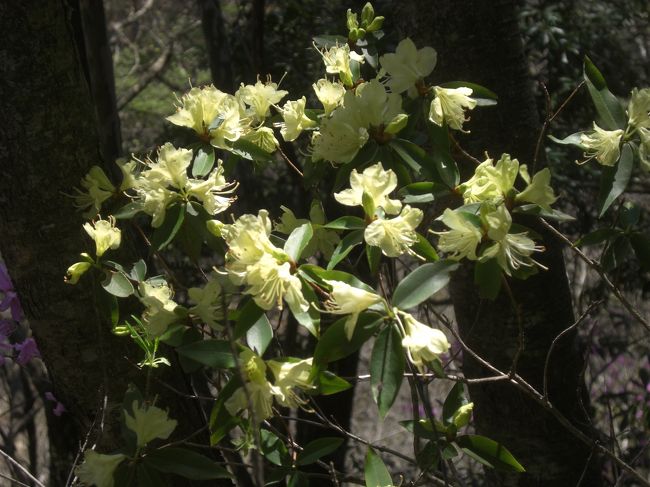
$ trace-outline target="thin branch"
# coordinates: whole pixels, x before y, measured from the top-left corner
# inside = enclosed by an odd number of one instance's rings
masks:
[[[0,456],[4,457],[8,462],[12,464],[19,469],[22,473],[39,487],[44,487],[46,486],[42,483],[35,477],[21,464],[6,453],[0,448]]]
[[[551,355],[558,341],[569,332],[576,328],[582,323],[595,307],[601,304],[602,300],[592,303],[576,321],[556,336],[550,346],[546,356],[543,374],[543,395],[546,400],[548,400],[548,373]]]
[[[607,287],[612,291],[619,301],[638,322],[650,333],[650,325],[647,320],[643,318],[640,314],[621,292],[616,285],[613,284],[600,265],[588,257],[579,249],[563,234],[556,229],[545,220],[540,218],[541,223],[556,236],[570,247],[572,251],[578,255],[585,263],[597,272]]]
[[[130,86],[117,102],[118,111],[120,111],[146,88],[165,68],[171,57],[172,50],[172,46],[170,43],[165,49],[162,54],[158,57],[132,86]]]

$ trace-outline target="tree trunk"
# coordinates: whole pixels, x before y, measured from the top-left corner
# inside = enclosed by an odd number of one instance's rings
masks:
[[[92,100],[79,63],[69,23],[65,19],[70,13],[63,1],[51,0],[40,4],[39,8],[17,1],[0,3],[0,30],[3,34],[0,68],[0,137],[3,141],[0,158],[3,176],[0,180],[0,246],[45,362],[50,370],[57,395],[63,402],[78,426],[77,434],[81,439],[103,408],[104,399],[119,402],[135,369],[123,358],[127,353],[128,341],[114,337],[107,326],[101,326],[90,285],[67,286],[62,283],[67,267],[78,260],[78,254],[89,245],[81,230],[82,219],[67,196],[92,166],[100,162],[100,144]],[[119,432],[109,430],[114,422],[107,420],[102,440],[108,448],[116,445]]]
[[[433,74],[434,83],[459,80],[475,82],[492,89],[500,97],[497,107],[474,110],[468,127],[472,135],[459,137],[460,143],[481,160],[486,149],[496,159],[505,151],[531,166],[540,126],[518,27],[517,11],[513,0],[471,0],[460,2],[449,0],[435,2],[435,9],[427,0],[401,2],[395,17],[401,19],[404,36],[412,36],[417,46],[432,45],[438,52],[438,64]],[[547,233],[534,226],[534,222],[523,222],[542,234],[546,251],[539,260],[550,269],[524,281],[508,280],[512,297],[504,289],[495,302],[481,300],[474,285],[471,266],[466,266],[453,277],[451,291],[459,330],[466,343],[486,360],[505,371],[510,370],[519,346],[521,325],[524,348],[515,370],[538,390],[542,390],[544,364],[549,347],[555,337],[574,322],[570,293],[561,248]],[[487,472],[492,486],[574,486],[585,472],[581,485],[598,486],[600,462],[590,456],[590,451],[539,406],[513,387],[504,383],[490,383],[470,387],[470,394],[475,406],[475,424],[477,432],[503,443],[525,467],[527,472],[521,475]],[[580,429],[587,430],[589,423],[582,372],[584,361],[575,333],[563,337],[555,348],[549,371],[549,396],[552,404]],[[465,353],[463,367],[467,377],[480,377],[490,375],[488,371]]]

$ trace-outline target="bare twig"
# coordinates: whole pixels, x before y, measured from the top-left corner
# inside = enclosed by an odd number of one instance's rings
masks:
[[[22,472],[22,473],[39,487],[45,487],[43,483],[42,483],[35,477],[29,472],[29,470],[8,454],[0,448],[0,456],[4,457],[8,462],[12,464]]]

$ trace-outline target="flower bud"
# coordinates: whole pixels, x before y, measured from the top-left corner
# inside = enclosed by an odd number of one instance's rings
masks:
[[[454,414],[452,418],[452,422],[457,428],[461,428],[465,426],[469,423],[473,408],[473,403],[468,403],[468,404],[461,406]]]
[[[370,23],[371,24],[375,17],[375,12],[373,7],[371,3],[367,2],[364,6],[361,13],[361,23],[363,27],[367,27]]]
[[[357,14],[353,13],[351,9],[347,9],[347,27],[349,30],[351,32],[359,27],[359,24],[357,18]]]
[[[408,114],[399,114],[385,127],[384,132],[391,134],[398,134],[401,130],[405,128],[408,122]]]
[[[383,25],[383,23],[385,19],[383,16],[378,16],[373,19],[373,20],[366,28],[367,33],[368,32],[373,32],[381,29]]]
[[[80,278],[91,266],[91,264],[87,262],[77,262],[69,267],[67,271],[66,276],[64,279],[65,282],[72,285],[77,284]]]

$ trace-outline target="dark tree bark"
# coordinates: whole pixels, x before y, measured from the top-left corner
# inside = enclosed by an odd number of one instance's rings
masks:
[[[231,53],[221,8],[220,0],[198,0],[198,4],[202,21],[202,26],[204,34],[212,77],[214,83],[216,87],[223,91],[230,92],[235,90],[231,61]]]
[[[462,144],[481,159],[485,149],[495,158],[506,152],[531,166],[540,126],[519,32],[515,0],[471,0],[460,2],[449,0],[434,2],[417,0],[401,3],[396,14],[402,23],[402,35],[412,37],[418,46],[433,45],[438,52],[438,65],[433,73],[434,83],[456,80],[476,82],[492,89],[500,98],[496,108],[475,109],[468,127],[472,134],[460,139]],[[574,322],[571,300],[561,249],[544,230],[534,226],[534,222],[521,222],[533,227],[543,236],[546,252],[538,259],[550,269],[524,281],[508,280],[513,296],[504,290],[495,302],[481,301],[473,283],[472,268],[467,265],[453,277],[451,290],[459,331],[468,345],[491,363],[505,371],[510,371],[522,337],[524,348],[515,370],[538,390],[542,390],[544,364],[549,347],[555,337]],[[475,424],[478,432],[503,443],[528,470],[524,475],[511,475],[488,472],[491,484],[497,486],[574,486],[585,471],[582,485],[601,486],[598,461],[590,456],[590,450],[533,401],[510,385],[492,383],[470,387],[470,395],[475,404]],[[564,336],[555,349],[549,370],[550,402],[580,429],[589,430],[588,401],[585,397],[583,372],[584,361],[575,334]],[[488,371],[465,353],[463,368],[468,378],[491,375]]]
[[[128,342],[110,335],[109,328],[101,325],[90,286],[69,286],[62,284],[67,266],[78,260],[78,253],[88,245],[82,235],[82,219],[65,193],[70,193],[93,164],[100,162],[100,144],[92,100],[80,66],[70,26],[66,19],[70,12],[62,1],[52,0],[41,4],[39,8],[17,1],[0,3],[0,31],[4,35],[0,55],[0,111],[3,115],[0,121],[0,165],[4,171],[0,183],[0,246],[45,361],[52,375],[56,392],[76,421],[76,434],[83,435],[90,427],[106,396],[109,400],[119,402],[133,370],[124,359]],[[108,447],[114,446],[117,432],[110,431],[111,421],[107,421],[108,431],[101,437]]]

